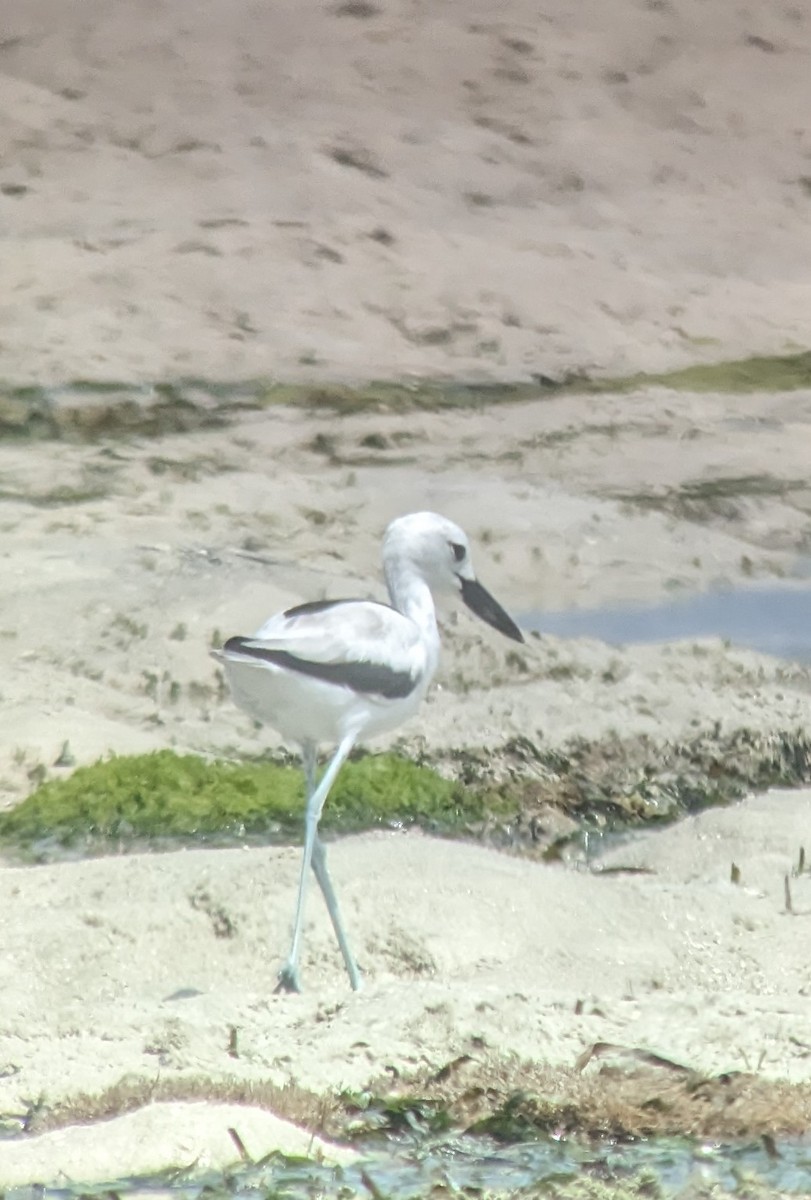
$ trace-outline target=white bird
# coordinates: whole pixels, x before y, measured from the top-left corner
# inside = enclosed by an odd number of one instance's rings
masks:
[[[324,804],[341,767],[357,742],[398,727],[418,710],[436,670],[441,647],[432,592],[455,591],[478,616],[508,637],[520,642],[524,639],[516,624],[474,576],[467,536],[457,525],[437,514],[419,511],[391,521],[383,540],[383,566],[391,604],[351,599],[308,602],[271,617],[252,637],[232,636],[214,656],[222,663],[236,704],[301,747],[306,783],[305,840],[290,954],[279,972],[277,990],[300,991],[299,963],[306,892],[311,866],[320,885],[353,990],[361,987],[360,972],[348,944],[317,828]],[[317,786],[315,776],[318,745],[338,745]]]

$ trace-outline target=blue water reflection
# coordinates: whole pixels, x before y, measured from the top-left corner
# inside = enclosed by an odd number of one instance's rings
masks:
[[[523,628],[563,637],[592,637],[612,644],[649,643],[717,636],[739,645],[781,658],[811,663],[811,584],[755,587],[709,592],[669,601],[655,606],[621,605],[602,608],[524,614],[520,622]]]

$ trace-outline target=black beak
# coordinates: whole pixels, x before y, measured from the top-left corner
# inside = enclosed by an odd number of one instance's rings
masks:
[[[507,613],[484,587],[478,581],[460,578],[462,597],[467,606],[479,617],[506,636],[518,642],[524,641],[521,631]]]

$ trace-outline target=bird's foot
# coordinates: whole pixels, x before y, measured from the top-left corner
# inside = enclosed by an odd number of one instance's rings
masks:
[[[277,983],[274,989],[274,994],[284,993],[301,993],[302,989],[297,966],[290,962],[286,962],[278,973]]]

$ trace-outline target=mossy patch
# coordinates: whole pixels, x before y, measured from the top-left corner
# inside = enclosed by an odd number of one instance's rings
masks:
[[[230,1170],[226,1176],[201,1171],[197,1165],[163,1179],[189,1196],[293,1195],[362,1196],[416,1195],[446,1198],[451,1195],[553,1197],[565,1200],[628,1200],[632,1197],[672,1195],[678,1179],[691,1181],[681,1197],[744,1196],[759,1200],[807,1190],[807,1131],[811,1123],[811,1087],[735,1070],[710,1076],[648,1052],[599,1044],[572,1069],[479,1052],[399,1076],[392,1072],[371,1080],[361,1093],[318,1094],[292,1081],[285,1084],[221,1075],[166,1074],[128,1075],[101,1092],[75,1094],[54,1103],[40,1097],[14,1119],[30,1135],[108,1119],[158,1101],[243,1104],[259,1107],[334,1141],[355,1146],[362,1158],[358,1164],[332,1168],[295,1160],[299,1175],[291,1181],[286,1172],[295,1162],[277,1155]],[[466,1186],[449,1187],[447,1168],[454,1162],[473,1164],[479,1175]],[[518,1181],[511,1167],[531,1165],[532,1184]],[[604,1051],[611,1053],[609,1069],[594,1066]],[[121,1180],[110,1190],[127,1195],[132,1187]]]
[[[681,520],[704,522],[720,517],[727,521],[739,518],[743,504],[752,499],[784,497],[793,493],[802,493],[808,489],[808,480],[804,478],[783,478],[765,473],[757,474],[718,477],[686,481],[676,487],[628,492],[622,490],[610,492],[611,498],[641,509],[668,513]]]
[[[811,350],[787,355],[755,356],[743,359],[693,365],[665,373],[643,373],[592,382],[588,390],[632,391],[654,386],[699,393],[721,393],[782,392],[811,387]]]
[[[400,1088],[337,1096],[310,1093],[298,1085],[196,1076],[126,1077],[101,1093],[77,1095],[54,1105],[41,1102],[18,1118],[32,1134],[109,1119],[159,1100],[253,1105],[359,1150],[361,1161],[341,1167],[273,1154],[258,1162],[246,1161],[225,1173],[205,1171],[198,1166],[137,1181],[113,1181],[105,1188],[63,1188],[64,1195],[146,1194],[165,1187],[189,1197],[279,1196],[303,1195],[368,1197],[399,1196],[555,1197],[559,1200],[629,1200],[673,1195],[678,1180],[690,1182],[678,1195],[700,1200],[729,1195],[765,1200],[794,1193],[805,1178],[805,1145],[791,1136],[808,1121],[808,1088],[741,1074],[702,1079],[686,1069],[590,1075],[536,1064],[491,1060],[487,1063],[463,1056],[432,1072],[401,1081]],[[474,1170],[459,1177],[455,1163]],[[689,1137],[680,1132],[679,1122],[694,1130]],[[485,1132],[489,1119],[503,1127]]]
[[[775,787],[802,787],[811,784],[811,739],[803,728],[765,732],[743,728],[727,732],[718,727],[700,732],[688,741],[671,743],[645,734],[623,739],[615,734],[594,742],[579,738],[550,751],[526,738],[513,738],[498,747],[481,750],[470,748],[433,753],[425,760],[497,806],[477,833],[491,844],[554,860],[583,845],[585,832],[593,855],[602,835],[673,822],[688,814],[730,804],[752,792],[759,793]],[[572,825],[567,832],[549,814],[562,814]]]
[[[597,378],[577,370],[555,377],[537,373],[530,381],[459,381],[443,379],[381,380],[358,384],[331,382],[277,382],[261,378],[226,381],[183,377],[146,384],[114,380],[107,381],[77,380],[54,386],[0,384],[0,438],[36,439],[59,438],[83,441],[132,436],[153,436],[221,426],[233,420],[241,411],[281,406],[330,411],[339,414],[477,409],[508,403],[529,402],[561,394],[633,392],[656,386],[701,393],[785,392],[811,386],[811,351],[698,364],[667,372]]]
[[[558,382],[550,379],[546,385],[539,383],[471,383],[448,381],[421,380],[405,383],[394,381],[373,381],[364,385],[322,384],[272,384],[267,388],[263,399],[265,405],[288,406],[330,410],[342,414],[370,412],[437,411],[452,409],[478,409],[495,405],[537,399],[540,392],[561,389],[573,381],[569,377]]]
[[[203,759],[166,750],[144,755],[115,757],[79,769],[66,779],[48,781],[14,809],[0,814],[0,842],[24,848],[42,843],[72,845],[145,838],[150,839],[258,835],[300,838],[305,797],[301,770],[277,763],[237,764]],[[436,772],[394,754],[366,755],[345,765],[333,789],[322,820],[324,830],[355,831],[384,824],[417,822],[441,832],[457,830],[483,816],[484,800],[460,784],[443,779]]]
[[[622,1139],[676,1137],[707,1138],[725,1142],[762,1137],[791,1138],[805,1135],[811,1127],[811,1085],[764,1077],[751,1072],[729,1071],[710,1076],[682,1064],[632,1048],[596,1044],[612,1061],[607,1067],[566,1068],[494,1054],[481,1059],[463,1054],[443,1065],[392,1081],[381,1079],[360,1096],[343,1094],[340,1109],[331,1111],[328,1133],[340,1137],[402,1132],[405,1116],[411,1114],[410,1125],[425,1131],[448,1129],[477,1136],[490,1136],[502,1143],[519,1143],[549,1134]]]
[[[27,494],[18,490],[0,488],[0,502],[7,501],[26,504],[36,508],[60,508],[79,505],[105,498],[109,495],[110,488],[99,484],[89,484],[81,486],[59,485],[44,491]]]
[[[548,859],[595,854],[604,835],[677,820],[688,813],[734,802],[750,792],[811,783],[811,740],[802,729],[765,733],[743,729],[726,734],[715,728],[698,734],[691,741],[672,744],[646,736],[623,739],[612,735],[594,744],[581,739],[550,751],[526,738],[513,738],[497,748],[435,751],[415,760],[395,753],[358,755],[343,767],[325,808],[321,825],[325,831],[354,832],[382,825],[418,824],[431,833],[472,838],[494,847]],[[14,809],[0,813],[0,845],[43,856],[62,846],[89,852],[143,839],[228,843],[236,839],[300,841],[303,815],[303,777],[299,766],[276,761],[238,763],[208,760],[167,750],[148,755],[116,757],[80,769],[67,778],[46,781]]]

